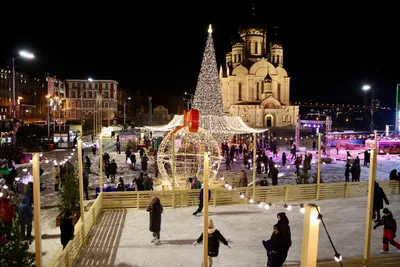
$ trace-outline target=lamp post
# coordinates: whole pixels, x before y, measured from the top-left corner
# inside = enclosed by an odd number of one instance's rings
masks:
[[[15,62],[16,58],[20,57],[22,58],[33,59],[34,57],[34,55],[33,54],[26,51],[20,51],[18,57],[14,57],[10,59],[12,67],[12,81],[13,107],[13,115],[14,123],[16,123],[17,116],[16,109],[16,88],[15,83],[16,85],[15,76],[16,78],[15,67]],[[16,133],[17,129],[14,124],[14,134],[13,141],[15,145],[16,146],[17,146]]]
[[[371,103],[370,112],[371,116],[370,129],[372,132],[374,129],[374,101],[375,103],[374,98],[374,90],[371,90],[372,94]],[[371,86],[369,85],[365,85],[361,88],[366,92],[369,91],[371,88]]]
[[[123,113],[124,119],[124,124],[123,124],[125,128],[126,120],[126,99],[124,99],[124,106],[123,104],[124,110],[124,115]],[[131,100],[131,97],[126,98],[129,100]]]
[[[395,118],[395,139],[399,138],[398,137],[399,125],[399,90],[400,84],[397,84],[396,91],[396,97]]]
[[[187,110],[190,110],[192,102],[193,102],[193,99],[194,95],[192,94],[188,94],[190,93],[185,92],[185,96],[187,95],[191,98],[188,98],[184,97],[184,100],[187,100]]]

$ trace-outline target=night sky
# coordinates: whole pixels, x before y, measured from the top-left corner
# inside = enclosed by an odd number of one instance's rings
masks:
[[[25,48],[37,55],[34,61],[18,61],[18,69],[43,77],[47,72],[62,78],[76,78],[113,79],[133,91],[138,90],[158,96],[173,93],[194,92],[207,35],[208,24],[212,22],[214,30],[213,35],[219,63],[224,63],[225,53],[230,47],[231,36],[237,31],[236,24],[251,13],[251,1],[215,1],[208,1],[169,1],[132,1],[122,5],[107,1],[107,5],[69,1],[67,5],[59,6],[46,4],[14,5],[10,3],[2,3],[2,10],[15,10],[2,13],[0,67],[4,67],[8,58],[16,55],[19,49]],[[306,100],[361,104],[363,100],[362,84],[367,82],[376,89],[383,105],[394,106],[395,87],[400,81],[400,57],[399,22],[395,13],[396,7],[389,5],[380,8],[377,2],[373,5],[360,1],[334,2],[318,1],[316,5],[300,3],[294,6],[288,1],[256,1],[256,14],[267,23],[270,36],[277,24],[284,47],[284,66],[291,77],[291,101]]]

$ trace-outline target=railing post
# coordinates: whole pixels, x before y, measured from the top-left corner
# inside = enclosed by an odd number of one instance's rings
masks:
[[[215,188],[213,195],[213,206],[216,206],[217,200],[217,191]]]
[[[286,184],[285,189],[285,203],[289,202],[288,201],[288,198],[289,188]]]
[[[316,198],[318,201],[320,194],[320,183],[321,165],[321,135],[319,132],[318,137],[318,157],[317,174],[317,193]]]
[[[179,206],[183,207],[183,193],[184,192],[180,191],[180,199],[181,205]]]
[[[136,200],[137,207],[138,211],[140,207],[139,208],[140,204],[139,193],[139,191],[135,191],[137,192],[137,202]]]
[[[349,186],[347,182],[345,183],[344,192],[344,198],[348,198],[348,196]]]
[[[71,265],[70,266],[69,255],[69,246],[66,250],[65,248],[65,265],[66,267],[70,267]]]

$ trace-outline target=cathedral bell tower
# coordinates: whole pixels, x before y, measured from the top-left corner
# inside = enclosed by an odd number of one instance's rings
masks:
[[[283,48],[282,43],[279,38],[278,35],[278,26],[275,26],[275,31],[274,36],[270,44],[270,62],[281,67],[283,67]]]

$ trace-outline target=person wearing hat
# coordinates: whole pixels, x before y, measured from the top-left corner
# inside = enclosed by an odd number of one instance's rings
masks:
[[[215,228],[214,224],[212,219],[209,219],[208,230],[208,261],[209,267],[213,267],[212,266],[213,261],[212,258],[217,257],[219,253],[219,249],[220,245],[219,242],[221,242],[226,246],[230,248],[231,248],[228,243],[226,239],[224,237],[220,232],[220,231]],[[192,244],[195,246],[203,241],[203,232],[198,239]]]
[[[388,253],[389,251],[389,243],[394,246],[400,251],[400,244],[395,241],[394,239],[396,236],[397,225],[395,220],[391,212],[388,208],[384,208],[383,210],[383,214],[382,219],[373,227],[374,231],[377,227],[384,225],[383,234],[383,249],[380,253]]]

